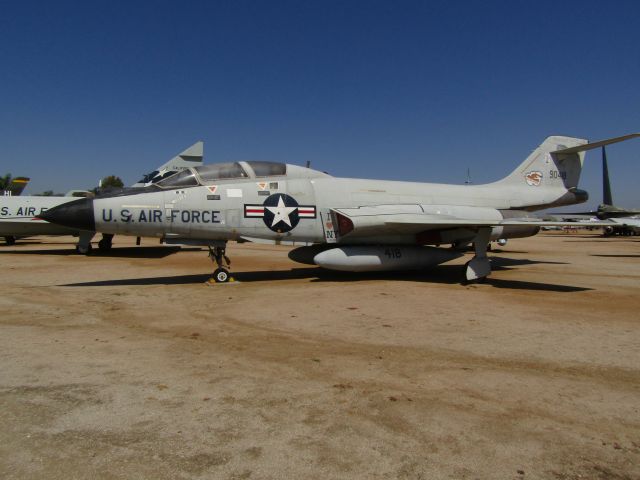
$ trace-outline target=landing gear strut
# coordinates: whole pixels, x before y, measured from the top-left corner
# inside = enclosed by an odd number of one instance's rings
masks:
[[[91,240],[95,234],[95,232],[81,231],[79,234],[79,240],[76,246],[76,252],[80,254],[87,255],[91,255],[92,249]]]
[[[226,243],[223,243],[222,246],[208,246],[209,250],[209,257],[216,263],[217,267],[214,271],[210,281],[214,281],[216,283],[224,283],[229,282],[232,278],[229,271],[231,263],[229,257],[226,256]]]
[[[100,251],[105,252],[111,250],[112,246],[112,240],[114,236],[113,234],[103,234],[101,239],[98,243],[98,247]]]
[[[474,242],[475,256],[466,265],[466,282],[473,282],[482,283],[491,272],[490,262],[487,256],[487,248],[490,242],[491,228],[480,228]]]

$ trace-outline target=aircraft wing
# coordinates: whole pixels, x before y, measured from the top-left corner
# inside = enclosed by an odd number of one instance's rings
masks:
[[[610,221],[580,221],[545,221],[538,218],[491,218],[471,217],[467,218],[446,214],[389,212],[372,214],[373,207],[365,207],[362,212],[357,212],[362,209],[334,209],[339,227],[342,235],[360,236],[389,235],[410,235],[430,231],[459,229],[476,230],[483,227],[487,228],[513,226],[545,227],[543,226],[600,227],[611,226],[616,224]]]
[[[414,226],[421,229],[435,229],[451,227],[460,227],[473,228],[488,227],[511,226],[583,226],[587,227],[612,225],[613,222],[595,222],[591,221],[579,222],[533,220],[525,218],[519,219],[515,218],[499,220],[456,219],[423,218],[425,219],[415,218],[413,219],[399,219],[384,222],[386,225],[402,227],[403,226]]]

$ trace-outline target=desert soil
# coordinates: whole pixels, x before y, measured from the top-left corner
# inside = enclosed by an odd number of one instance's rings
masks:
[[[36,237],[0,250],[0,479],[13,479],[640,479],[640,240],[636,237],[604,239],[593,234],[559,234],[511,241],[493,254],[493,272],[486,284],[460,285],[465,258],[423,272],[366,275],[331,273],[289,261],[286,247],[246,244],[229,246],[236,283],[211,285],[205,283],[212,268],[205,249],[164,247],[146,238],[138,248],[130,238],[117,237],[111,254],[74,255],[72,237]]]

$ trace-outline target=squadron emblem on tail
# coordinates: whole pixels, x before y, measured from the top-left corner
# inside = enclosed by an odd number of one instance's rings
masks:
[[[525,174],[525,179],[527,184],[531,186],[539,186],[541,183],[543,176],[542,172],[538,171],[532,171]]]

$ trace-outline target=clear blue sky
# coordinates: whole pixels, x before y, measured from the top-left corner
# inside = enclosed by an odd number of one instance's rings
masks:
[[[128,184],[197,140],[205,140],[205,162],[245,159],[266,159],[302,164],[310,159],[313,167],[343,176],[463,183],[469,167],[474,184],[495,180],[507,174],[549,134],[564,134],[595,140],[640,131],[640,1],[501,1],[497,2],[403,1],[40,1],[0,1],[0,172],[33,177],[28,192],[92,187],[103,176],[116,173]],[[608,149],[615,203],[639,207],[640,139]],[[601,200],[600,154],[589,153],[581,185],[591,192],[593,206]]]

